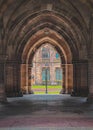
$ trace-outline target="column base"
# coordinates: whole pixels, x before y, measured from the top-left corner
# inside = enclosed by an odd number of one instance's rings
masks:
[[[72,96],[78,96],[78,95],[75,90],[72,90],[71,95]]]
[[[24,94],[20,91],[18,92],[7,92],[7,97],[22,97],[23,95]]]
[[[89,94],[87,100],[87,102],[92,103],[93,103],[93,94]]]
[[[29,93],[27,94],[34,94],[33,90],[31,90],[27,92]]]
[[[81,89],[76,90],[78,91],[73,90],[72,89],[71,96],[83,97],[87,97],[88,95],[88,91],[89,90]]]
[[[33,90],[31,90],[31,86],[28,86],[28,94],[34,94]]]
[[[61,88],[60,94],[65,94],[65,88],[63,88],[62,90]]]

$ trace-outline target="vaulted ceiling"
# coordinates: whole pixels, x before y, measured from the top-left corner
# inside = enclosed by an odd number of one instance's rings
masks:
[[[9,24],[9,22],[13,22],[10,24],[13,24],[14,20],[21,19],[30,13],[31,14],[32,12],[32,14],[41,10],[46,9],[47,9],[47,4],[52,4],[53,8],[51,9],[57,11],[61,13],[61,12],[65,15],[71,16],[70,17],[70,18],[74,17],[74,18],[76,17],[81,24],[83,19],[84,20],[88,28],[89,24],[89,18],[90,16],[93,12],[93,0],[0,0],[0,16],[3,16],[4,18],[4,27],[5,25],[6,29]],[[76,21],[75,19],[72,20]],[[81,17],[82,19],[79,18]],[[24,16],[23,15],[24,13]]]
[[[44,29],[44,28],[48,27],[53,30],[62,35],[69,44],[73,52],[73,47],[77,49],[82,48],[82,44],[86,44],[87,47],[88,43],[88,37],[90,25],[90,21],[91,17],[93,14],[93,0],[0,0],[0,15],[1,27],[3,26],[4,31],[3,32],[4,34],[5,44],[10,45],[12,44],[15,48],[15,50],[18,50],[23,51],[24,46],[31,36],[40,30]]]

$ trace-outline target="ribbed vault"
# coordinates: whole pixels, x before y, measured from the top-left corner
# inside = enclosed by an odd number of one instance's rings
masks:
[[[80,94],[84,92],[87,93],[88,91],[88,78],[87,80],[88,72],[87,63],[89,55],[92,55],[92,50],[90,53],[91,44],[92,40],[91,36],[92,34],[92,30],[91,25],[92,27],[93,11],[93,0],[0,0],[0,53],[6,57],[7,55],[7,68],[6,66],[7,77],[6,85],[9,91],[15,91],[19,92],[21,84],[20,82],[20,78],[22,77],[20,73],[21,71],[20,66],[23,65],[22,67],[26,66],[26,63],[30,64],[33,57],[35,53],[35,50],[39,48],[40,46],[46,42],[48,42],[55,47],[55,48],[60,54],[62,58],[63,63],[68,65],[67,66],[65,65],[64,69],[66,73],[66,82],[65,86],[68,88],[66,88],[70,93],[72,88],[72,86],[75,91],[75,92]],[[8,82],[10,79],[7,79],[11,78],[12,82]],[[10,73],[11,71],[11,77],[10,77],[9,71]]]
[[[18,49],[22,49],[21,50],[22,52],[27,40],[39,30],[44,28],[48,26],[49,28],[54,30],[64,37],[71,47],[71,49],[73,48],[72,46],[77,49],[82,48],[82,47],[84,43],[87,47],[88,41],[87,39],[88,35],[88,22],[85,21],[89,21],[85,19],[88,17],[84,17],[82,16],[83,12],[80,12],[80,11],[79,7],[75,5],[76,1],[72,3],[72,1],[70,0],[50,0],[46,1],[40,0],[39,1],[35,0],[36,1],[31,0],[23,1],[25,0],[15,1],[17,0],[11,1],[13,0],[7,0],[6,2],[2,1],[1,2],[1,16],[3,17],[5,32],[5,38],[6,50],[8,45],[13,46],[14,52]],[[78,1],[78,5],[83,4],[86,6],[86,10],[90,10],[89,12],[91,15],[92,10],[91,5],[92,1],[90,0],[89,1],[85,0],[83,1]],[[20,48],[21,44],[22,44],[23,47]]]
[[[82,48],[81,38],[83,38],[85,42],[85,39],[81,33],[78,29],[73,23],[73,22],[64,16],[60,16],[59,14],[54,14],[56,13],[48,11],[44,11],[36,14],[34,14],[34,19],[32,16],[28,17],[24,20],[20,20],[22,21],[18,22],[18,25],[16,23],[15,27],[12,27],[12,31],[10,27],[9,31],[10,30],[6,38],[7,40],[7,45],[11,45],[13,46],[15,51],[14,51],[16,56],[20,61],[21,56],[19,55],[19,51],[20,53],[21,54],[27,42],[30,38],[31,37],[37,32],[47,27],[56,32],[64,38],[68,43],[71,50],[73,54],[75,54],[75,53],[73,52],[78,52],[76,55],[78,55],[77,58],[79,55],[79,53],[78,51],[81,47]],[[73,56],[73,61],[75,59]],[[18,26],[19,25],[20,23],[20,26]]]

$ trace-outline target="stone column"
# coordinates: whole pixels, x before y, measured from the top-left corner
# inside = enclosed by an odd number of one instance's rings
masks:
[[[21,80],[20,75],[21,77],[20,67],[20,63],[19,63],[16,61],[11,60],[7,60],[6,69],[6,93],[8,97],[22,96],[21,87]]]
[[[67,86],[67,93],[70,94],[71,94],[73,87],[73,64],[67,64],[67,71],[68,69],[67,73],[68,77],[67,75],[67,83],[68,81]]]
[[[28,92],[29,94],[33,94],[33,91],[31,90],[32,86],[32,80],[31,82],[32,78],[32,66],[28,65]]]
[[[26,64],[21,64],[21,89],[23,94],[26,94],[26,88],[27,90],[26,86],[27,88],[26,83]]]
[[[90,18],[90,28],[89,29],[90,33],[89,38],[90,41],[89,42],[88,55],[89,56],[88,59],[89,59],[88,62],[88,83],[89,91],[88,100],[89,102],[93,102],[93,13]]]
[[[6,98],[5,87],[5,67],[6,59],[6,55],[4,55],[4,51],[5,53],[4,48],[4,30],[3,21],[3,17],[0,16],[0,102],[6,102]]]
[[[77,84],[79,84],[79,80],[77,83],[77,79],[78,75],[77,77],[77,72],[78,68],[77,70],[77,64],[75,63],[73,63],[73,87],[72,94],[70,95],[75,96],[77,95],[77,86],[81,86]]]
[[[6,74],[5,71],[6,59],[6,55],[0,55],[0,102],[6,102],[7,100],[5,90],[6,85],[5,87],[6,83],[5,85],[6,77],[5,79]]]
[[[88,69],[88,83],[89,89],[88,102],[93,102],[93,59],[91,59],[89,60]]]
[[[62,70],[62,91],[61,89],[60,94],[65,94],[66,90],[66,74],[65,76],[66,69],[64,63],[62,66],[61,64]]]
[[[73,61],[73,89],[72,96],[87,96],[88,92],[88,67],[87,60],[82,60],[78,61]]]

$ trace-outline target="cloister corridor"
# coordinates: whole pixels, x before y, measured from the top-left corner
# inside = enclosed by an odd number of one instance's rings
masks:
[[[0,0],[0,130],[70,130],[93,130],[93,0]]]

